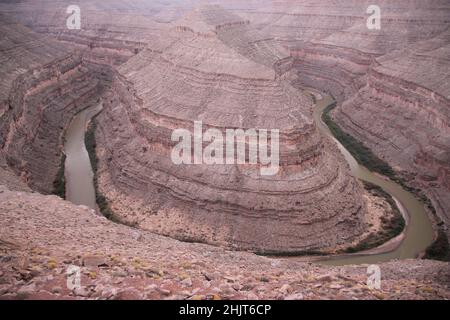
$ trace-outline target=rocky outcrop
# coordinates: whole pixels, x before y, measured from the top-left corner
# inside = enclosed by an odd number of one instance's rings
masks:
[[[181,29],[178,39],[160,53],[149,50],[145,50],[118,68],[110,94],[105,98],[104,111],[98,118],[97,137],[100,189],[118,215],[142,228],[180,239],[227,246],[237,249],[264,252],[298,252],[327,249],[350,241],[363,232],[366,207],[361,197],[361,187],[348,173],[348,167],[333,145],[322,138],[313,123],[311,114],[312,100],[290,85],[287,76],[282,77],[276,71],[274,64],[286,57],[273,55],[268,59],[263,59],[270,51],[262,51],[255,55],[253,44],[248,44],[248,31],[233,30],[234,35],[243,35],[231,45],[222,37],[228,28],[249,28],[248,24],[235,24],[219,28],[221,36],[209,37],[190,35]],[[258,165],[175,165],[170,158],[172,148],[171,133],[175,128],[185,128],[191,131],[195,120],[203,120],[203,129],[214,128],[224,133],[227,128],[259,128],[280,130],[280,171],[275,176],[260,176]],[[222,24],[230,18],[225,14],[220,18],[210,20]],[[221,15],[214,6],[214,15]],[[213,14],[209,11],[203,15]]]

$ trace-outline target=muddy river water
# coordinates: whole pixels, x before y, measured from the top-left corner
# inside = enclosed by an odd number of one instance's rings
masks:
[[[85,134],[88,122],[95,115],[102,110],[102,105],[101,104],[85,109],[77,114],[72,120],[66,132],[64,150],[66,156],[65,165],[66,195],[66,199],[71,202],[78,205],[84,205],[95,210],[97,209],[93,177],[94,177],[88,153],[85,146]]]
[[[335,139],[325,123],[320,119],[325,108],[334,102],[333,98],[328,95],[321,94],[322,98],[318,100],[314,111],[314,120],[322,133],[335,141],[350,167],[352,173],[356,178],[367,181],[379,186],[393,197],[396,201],[399,207],[406,215],[406,227],[404,232],[398,239],[391,241],[391,245],[387,244],[375,249],[350,255],[333,257],[329,259],[320,261],[320,263],[334,265],[373,263],[388,261],[394,259],[400,259],[415,258],[429,246],[433,240],[433,229],[424,207],[423,203],[416,199],[414,195],[404,189],[398,184],[378,174],[372,172],[363,166],[359,165],[352,155]]]

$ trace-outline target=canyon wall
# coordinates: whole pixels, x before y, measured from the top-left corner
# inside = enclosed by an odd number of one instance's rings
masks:
[[[84,59],[95,63],[116,66],[121,64],[144,48],[147,41],[156,41],[160,35],[160,29],[166,26],[148,18],[158,12],[158,7],[153,8],[144,1],[107,1],[103,3],[84,0],[74,3],[67,1],[39,0],[41,1],[22,1],[18,3],[0,3],[1,12],[8,12],[9,16],[18,22],[30,28],[36,33],[45,34],[54,39],[72,51],[82,55]],[[67,27],[67,21],[73,12],[66,12],[70,5],[77,5],[80,9],[80,29],[71,29]]]
[[[248,250],[263,253],[310,253],[343,247],[359,239],[367,229],[369,209],[360,183],[351,177],[348,167],[335,144],[320,136],[312,119],[313,99],[304,89],[310,87],[333,94],[339,103],[331,115],[340,126],[393,166],[408,183],[425,191],[448,232],[450,203],[449,54],[450,3],[446,0],[378,0],[382,10],[382,30],[372,32],[365,27],[366,9],[371,1],[349,0],[228,0],[209,7],[204,0],[141,0],[77,1],[82,11],[82,30],[68,30],[65,26],[70,0],[0,0],[0,249],[3,255],[0,265],[0,299],[282,299],[449,299],[449,263],[414,259],[381,263],[383,282],[381,289],[367,289],[367,265],[336,267],[301,262],[297,259],[274,259],[226,249]],[[259,165],[175,165],[170,159],[173,129],[184,128],[192,132],[194,120],[202,120],[204,129],[253,128],[280,129],[280,169],[275,176],[261,176]],[[101,99],[105,110],[96,118],[97,187],[115,216],[142,229],[112,222],[88,209],[49,195],[61,164],[64,130],[76,113]],[[81,266],[83,289],[68,290],[66,269]],[[225,247],[218,247],[190,242],[204,242]]]
[[[297,88],[311,87],[331,93],[339,103],[332,115],[343,129],[356,137],[392,166],[415,187],[425,191],[441,219],[448,225],[449,198],[448,177],[448,103],[448,36],[450,9],[448,1],[378,1],[381,11],[381,30],[368,30],[366,25],[368,1],[345,0],[335,1],[227,1],[213,6],[171,1],[148,4],[142,1],[79,2],[82,12],[82,30],[66,30],[65,25],[67,1],[42,1],[0,2],[0,9],[35,31],[57,38],[59,44],[72,50],[81,60],[117,67],[105,111],[99,118],[100,186],[117,213],[149,229],[181,238],[218,243],[233,243],[240,248],[253,248],[255,242],[262,243],[264,250],[281,250],[278,241],[294,231],[301,236],[286,246],[290,250],[311,250],[338,243],[340,235],[326,236],[318,235],[318,242],[311,243],[302,239],[315,229],[313,215],[323,222],[329,220],[330,230],[357,212],[349,224],[356,223],[356,228],[340,228],[349,240],[364,229],[360,220],[365,207],[359,198],[359,186],[350,178],[343,178],[349,172],[336,151],[318,136],[311,119],[312,101]],[[241,128],[264,127],[281,129],[282,177],[261,179],[252,168],[232,166],[221,169],[209,166],[176,168],[168,161],[171,130],[181,127],[190,128],[195,119],[203,120],[205,128]],[[221,235],[207,236],[210,224],[217,234],[222,225],[237,225],[240,218],[251,224],[265,214],[281,216],[280,212],[292,212],[285,220],[291,227],[273,231],[280,236],[278,240],[260,239],[253,241],[247,229],[220,231]],[[294,203],[309,203],[302,186],[311,186],[308,192],[320,194],[320,199],[312,198],[319,209],[295,208]],[[12,148],[8,159],[12,167],[24,168],[20,161],[24,156]],[[336,190],[346,190],[353,195],[343,197],[342,204],[330,209],[326,202],[335,203]],[[251,187],[259,191],[240,200]],[[189,227],[201,222],[206,226],[194,231]],[[177,202],[173,213],[167,214],[171,201]],[[234,214],[209,215],[223,210]],[[81,77],[86,63],[76,71]],[[190,211],[201,212],[196,219]],[[344,210],[351,201],[354,208]]]
[[[357,93],[349,97],[335,113],[335,118],[344,129],[365,143],[378,155],[392,165],[409,184],[424,191],[431,201],[440,219],[448,225],[450,221],[449,211],[450,205],[450,189],[448,183],[450,168],[450,62],[448,58],[450,51],[449,43],[450,33],[447,31],[429,40],[423,41],[406,49],[379,57],[370,71],[364,84]]]
[[[59,43],[48,38],[34,33],[29,29],[11,21],[6,17],[2,17],[0,26],[3,39],[1,47],[2,72],[5,76],[2,82],[1,99],[0,143],[3,166],[20,176],[20,180],[35,190],[44,193],[51,193],[61,163],[63,136],[66,127],[75,113],[81,110],[98,97],[104,85],[99,75],[101,66],[89,65],[83,62],[80,56],[72,53]]]
[[[366,145],[380,158],[388,162],[408,185],[423,191],[430,200],[438,216],[437,222],[444,221],[444,228],[450,237],[450,190],[448,186],[450,143],[449,137],[450,70],[449,51],[450,3],[446,1],[378,1],[381,11],[381,30],[369,30],[365,23],[369,16],[366,11],[371,1],[289,1],[265,2],[258,8],[250,2],[245,7],[233,2],[228,4],[236,13],[258,25],[258,29],[288,49],[294,59],[293,65],[298,74],[295,85],[315,88],[329,92],[338,100],[338,106],[333,113],[333,117],[341,127]]]
[[[366,205],[361,196],[361,186],[350,176],[348,167],[334,145],[321,137],[312,120],[312,99],[291,86],[289,72],[279,68],[289,56],[288,52],[274,43],[267,42],[259,52],[249,36],[251,26],[218,8],[208,6],[187,15],[189,19],[196,19],[189,31],[173,23],[172,39],[165,49],[153,50],[149,47],[119,67],[110,92],[105,98],[104,111],[97,119],[97,153],[99,160],[98,178],[101,193],[106,196],[114,212],[127,221],[154,232],[189,241],[210,243],[238,249],[269,253],[280,252],[302,252],[326,249],[350,242],[365,230]],[[191,131],[195,120],[202,120],[204,129],[213,128],[223,133],[228,128],[280,129],[280,170],[275,176],[261,176],[258,165],[175,165],[169,156],[175,143],[170,140],[173,129],[184,128]],[[204,21],[197,30],[198,21]]]

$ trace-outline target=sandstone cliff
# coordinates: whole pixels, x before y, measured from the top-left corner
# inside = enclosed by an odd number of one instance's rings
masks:
[[[1,87],[0,108],[1,112],[0,131],[1,157],[7,164],[9,169],[14,171],[24,182],[37,191],[45,193],[51,193],[60,163],[64,129],[74,114],[87,106],[88,101],[96,100],[104,85],[101,77],[97,77],[99,66],[85,64],[80,56],[72,53],[65,47],[45,36],[41,36],[3,16],[0,25],[3,37],[1,54],[2,64],[2,72],[5,76],[2,80]]]
[[[251,40],[249,25],[245,21],[238,24],[238,18],[217,8],[207,6],[187,16],[204,20],[199,30],[194,22],[190,30],[175,27],[171,35],[174,40],[160,52],[148,48],[119,67],[110,92],[105,98],[105,110],[98,118],[97,136],[100,192],[106,196],[114,212],[139,227],[180,239],[229,246],[237,249],[264,252],[300,252],[325,249],[350,242],[365,230],[364,218],[366,206],[361,197],[361,187],[348,173],[348,167],[333,145],[322,139],[313,123],[311,115],[312,100],[290,85],[282,70],[276,68],[283,59],[290,59],[277,44],[266,43],[259,52]],[[169,156],[174,143],[170,140],[172,129],[181,128],[191,129],[195,120],[202,120],[204,128],[215,128],[224,132],[226,128],[253,128],[280,129],[280,172],[274,176],[260,176],[258,166],[240,165],[174,165]]]
[[[426,193],[438,215],[437,220],[445,223],[448,237],[450,192],[448,182],[450,144],[449,139],[449,50],[450,6],[448,1],[380,1],[376,4],[381,7],[381,30],[369,30],[366,26],[366,10],[370,1],[343,1],[318,3],[311,1],[281,1],[252,10],[242,10],[239,14],[253,23],[258,24],[260,30],[290,50],[294,60],[293,64],[298,73],[295,85],[314,87],[329,91],[340,103],[334,113],[335,119],[344,130],[354,136],[375,152],[377,156],[389,163],[409,185]]]

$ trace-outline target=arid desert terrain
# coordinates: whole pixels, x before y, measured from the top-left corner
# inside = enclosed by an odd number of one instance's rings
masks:
[[[308,299],[450,299],[450,1],[268,0],[187,1],[179,0],[76,0],[0,0],[0,299]],[[193,148],[183,149],[183,164],[173,160],[180,142],[173,137],[177,132],[192,137]],[[255,133],[244,138],[225,145],[229,131]],[[374,288],[368,270],[379,269],[381,280]],[[379,25],[370,25],[373,6],[380,9]],[[277,169],[266,175],[268,156]],[[204,154],[215,145],[213,161]]]

